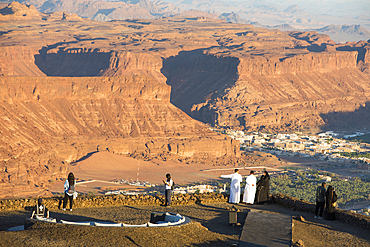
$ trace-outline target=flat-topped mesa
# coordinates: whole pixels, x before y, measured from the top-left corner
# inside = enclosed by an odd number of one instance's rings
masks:
[[[166,79],[161,72],[162,64],[162,57],[147,53],[143,53],[122,51],[105,51],[100,49],[84,48],[80,48],[60,49],[56,50],[45,47],[41,49],[24,46],[6,46],[0,48],[0,75],[11,76],[81,76],[113,76],[130,75],[128,76],[139,75],[153,77],[157,82],[165,84]]]
[[[35,54],[36,58],[36,63],[41,70],[48,76],[109,76],[132,75],[142,75],[151,76],[159,82],[165,84],[166,78],[161,74],[160,70],[162,67],[162,58],[159,56],[154,56],[153,54],[145,53],[121,51],[112,51],[96,50],[84,48],[72,49],[58,50],[57,52],[49,51],[44,55],[42,51],[40,55]]]
[[[75,100],[85,100],[90,99],[92,100],[101,99],[124,98],[124,100],[140,100],[161,101],[162,103],[169,104],[171,88],[165,84],[159,83],[152,78],[142,75],[137,76],[126,76],[104,77],[5,77],[7,76],[0,77],[0,88],[4,88],[0,92],[0,96],[4,101],[26,100],[36,100],[40,101],[45,100],[50,101],[58,99]]]
[[[166,78],[161,74],[162,64],[162,58],[158,56],[154,56],[153,54],[132,52],[119,51],[110,53],[109,66],[104,71],[100,72],[101,75],[106,76],[111,76],[140,73],[145,73],[143,74],[152,73],[156,73],[156,80],[159,75],[160,77],[160,81],[165,83]]]
[[[280,57],[267,58],[262,56],[256,57],[242,57],[238,66],[239,79],[241,80],[245,77],[256,75],[270,76],[279,75],[290,73],[292,74],[316,72],[325,73],[340,69],[349,68],[356,68],[357,64],[357,59],[358,53],[354,51],[352,52],[326,52],[292,55],[280,58]]]
[[[218,126],[250,130],[294,130],[322,126],[340,128],[331,112],[341,112],[345,114],[357,111],[370,100],[370,81],[367,74],[360,71],[359,66],[365,59],[367,54],[363,52],[367,44],[360,47],[349,46],[345,47],[338,46],[328,51],[312,52],[296,49],[283,52],[278,51],[274,53],[263,55],[257,55],[242,52],[238,55],[235,51],[225,55],[215,49],[209,53],[195,52],[181,53],[176,57],[168,59],[164,64],[164,73],[168,78],[168,83],[172,86],[171,101],[196,119]],[[351,119],[343,115],[337,114],[342,120],[343,126],[351,126],[356,129],[366,125],[366,120],[347,122]],[[261,48],[253,53],[258,53]]]

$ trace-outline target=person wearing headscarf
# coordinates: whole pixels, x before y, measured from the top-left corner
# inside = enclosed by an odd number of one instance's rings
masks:
[[[65,212],[66,208],[67,202],[69,199],[70,205],[70,211],[72,211],[73,202],[73,198],[75,191],[75,187],[76,183],[74,175],[71,171],[68,175],[68,177],[65,182],[64,187],[64,192],[63,209]]]
[[[37,205],[35,206],[31,216],[30,218],[33,219],[34,216],[39,217],[45,217],[45,213],[46,214],[46,218],[49,218],[49,211],[43,203],[42,198],[39,198],[38,201]]]
[[[165,185],[165,202],[164,206],[165,206],[169,207],[171,204],[171,195],[173,187],[174,184],[172,178],[171,180],[171,176],[168,172],[168,174],[166,174],[166,180],[163,180],[163,182]]]
[[[325,218],[327,220],[335,220],[335,205],[334,205],[337,200],[337,196],[335,192],[335,190],[332,186],[328,186],[325,197],[326,197],[326,202],[325,209],[326,207]]]
[[[257,189],[255,199],[255,203],[260,204],[261,204],[265,203],[269,201],[269,183],[270,177],[267,171],[263,171],[263,174],[257,183]]]
[[[326,184],[327,183],[323,182],[322,185],[317,188],[316,193],[316,203],[315,214],[314,218],[322,219],[323,211],[325,204],[326,188],[325,190]]]
[[[242,181],[242,177],[239,173],[239,169],[235,169],[235,173],[228,175],[220,175],[221,178],[231,178],[230,188],[230,192],[229,203],[234,203],[236,204],[240,202],[240,193],[241,189],[240,188],[240,184]]]
[[[255,176],[254,175],[254,171],[250,171],[250,175],[246,177],[246,183],[244,191],[243,202],[249,204],[253,204],[255,199],[256,189],[256,182],[257,180]]]

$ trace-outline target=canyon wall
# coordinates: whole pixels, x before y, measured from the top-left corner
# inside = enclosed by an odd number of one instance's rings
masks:
[[[210,131],[201,123],[192,119],[170,103],[170,86],[146,76],[84,77],[13,77],[1,76],[0,81],[1,108],[0,127],[1,136],[0,143],[0,184],[1,188],[8,191],[16,188],[38,194],[52,180],[64,179],[70,163],[78,160],[93,152],[102,151],[107,151],[123,155],[134,153],[140,153],[146,157],[157,157],[161,155],[172,155],[176,157],[215,158],[225,156],[240,156],[239,143],[229,138]],[[31,191],[27,185],[37,185],[37,189]]]
[[[242,80],[246,77],[253,76],[273,76],[286,74],[288,73],[293,74],[317,72],[321,73],[325,73],[346,68],[356,68],[357,52],[322,52],[318,53],[301,54],[280,58],[279,57],[271,58],[257,57],[259,58],[241,58],[238,68],[239,76],[239,80]]]
[[[63,13],[39,13],[29,6],[14,3],[0,11],[0,25],[4,28],[0,33],[0,187],[4,190],[26,190],[45,191],[49,180],[64,179],[70,163],[86,158],[91,153],[107,150],[119,154],[145,158],[199,158],[209,161],[215,158],[240,157],[239,142],[209,130],[206,125],[191,118],[190,116],[214,126],[247,130],[291,131],[306,128],[328,128],[347,129],[368,126],[369,112],[368,108],[370,80],[367,72],[369,42],[335,44],[328,36],[311,32],[284,32],[245,25],[228,23],[207,18],[162,18],[154,20],[132,20],[105,22],[92,21]]]
[[[358,64],[363,62],[358,60],[358,51],[327,51],[281,57],[247,56],[232,57],[228,56],[224,57],[200,52],[196,55],[180,53],[177,58],[171,58],[165,62],[163,71],[172,87],[171,102],[182,109],[196,119],[217,126],[248,130],[266,130],[273,131],[300,130],[319,127],[323,129],[354,129],[369,126],[365,116],[370,116],[366,111],[368,102],[370,98],[370,82],[369,75],[360,70]],[[354,120],[347,116],[352,112],[358,117]],[[362,114],[354,113],[361,109]],[[210,61],[204,64],[200,61]]]
[[[99,49],[89,49],[85,48],[58,50],[44,48],[39,50],[36,48],[21,46],[12,46],[10,47],[0,47],[0,75],[7,76],[57,76],[61,77],[102,76],[108,77],[126,75],[139,75],[152,77],[161,83],[165,83],[166,79],[161,72],[162,64],[162,58],[151,54],[126,52],[124,51],[103,51]]]
[[[21,75],[34,76],[45,76],[45,74],[39,69],[35,63],[35,54],[39,52],[35,49],[23,46],[13,46],[11,47],[0,47],[0,75],[4,76],[17,76]]]

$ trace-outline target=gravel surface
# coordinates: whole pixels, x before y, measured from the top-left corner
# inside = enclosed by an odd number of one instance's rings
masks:
[[[210,203],[179,206],[174,206],[167,208],[156,206],[127,206],[92,208],[78,208],[71,211],[51,211],[50,216],[59,220],[120,222],[131,224],[141,224],[149,221],[151,212],[161,212],[165,211],[179,213],[192,219],[190,224],[182,226],[159,228],[126,228],[79,226],[48,224],[38,224],[27,231],[9,232],[5,229],[23,224],[25,218],[31,214],[27,211],[6,211],[0,212],[0,246],[231,246],[238,243],[243,224],[249,209],[256,208],[278,213],[282,213],[290,215],[301,215],[306,221],[293,220],[293,244],[299,240],[303,241],[306,246],[370,246],[370,235],[368,231],[355,226],[351,226],[337,221],[332,222],[323,220],[314,219],[311,214],[302,212],[292,211],[288,208],[273,204],[267,205],[249,205],[241,204],[234,206],[240,210],[237,217],[242,226],[232,226],[228,224],[228,210],[232,205],[225,203]]]

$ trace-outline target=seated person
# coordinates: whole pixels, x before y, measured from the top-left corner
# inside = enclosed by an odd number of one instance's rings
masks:
[[[46,206],[42,204],[42,199],[40,198],[38,199],[38,203],[35,207],[30,218],[33,219],[33,216],[36,215],[36,217],[45,217],[45,212],[46,214],[46,218],[49,218],[49,210],[45,207]]]

